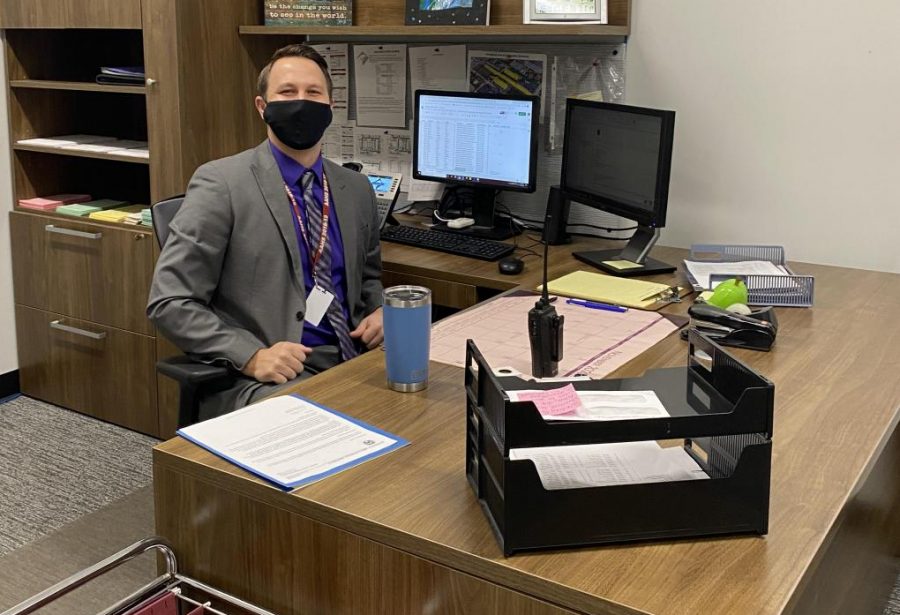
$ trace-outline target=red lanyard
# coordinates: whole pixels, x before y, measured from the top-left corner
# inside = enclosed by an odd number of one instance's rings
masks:
[[[296,199],[289,187],[284,183],[285,190],[290,201],[297,220],[300,227],[301,233],[308,247],[310,254],[310,268],[314,283],[317,284],[316,277],[316,265],[324,250],[327,239],[327,232],[329,224],[330,203],[329,202],[329,191],[327,178],[323,172],[323,193],[322,216],[322,225],[321,232],[316,250],[313,252],[312,246]]]

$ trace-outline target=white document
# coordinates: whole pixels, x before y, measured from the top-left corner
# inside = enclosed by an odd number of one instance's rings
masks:
[[[362,163],[364,172],[375,173],[379,172],[394,173],[399,173],[403,175],[400,190],[407,191],[408,179],[411,175],[412,149],[412,131],[408,129],[384,128],[371,128],[357,127],[354,132],[354,149],[353,160]]]
[[[53,147],[64,147],[78,144],[99,143],[117,140],[113,137],[81,134],[75,134],[71,135],[65,135],[54,137],[34,138],[18,140],[17,144],[23,144]]]
[[[599,56],[586,56],[558,55],[553,57],[551,64],[550,91],[550,100],[548,112],[549,123],[548,140],[550,151],[558,151],[562,149],[564,132],[566,98],[572,97],[603,102],[603,91],[602,65],[605,60]]]
[[[709,477],[681,447],[662,448],[654,441],[510,449],[510,460],[531,459],[535,465],[543,486],[548,490],[568,489],[616,485],[704,479]]]
[[[121,140],[117,139],[100,143],[81,143],[63,146],[61,149],[94,152],[111,152],[119,150],[136,149],[142,149],[148,146],[147,141]]]
[[[407,184],[408,190],[407,200],[411,202],[430,201],[440,200],[446,185],[440,182],[434,182],[412,178],[412,174],[410,171],[410,180]]]
[[[383,126],[403,128],[407,127],[406,114],[406,45],[401,44],[385,45],[353,45],[355,74],[356,116],[357,126]]]
[[[544,54],[511,53],[487,51],[470,51],[468,55],[468,71],[470,83],[469,88],[471,92],[493,94],[537,95],[544,99],[546,84],[545,77],[548,57]]]
[[[654,391],[590,391],[578,390],[577,394],[582,406],[574,412],[566,414],[558,414],[548,418],[548,420],[585,421],[600,421],[655,418],[668,417],[669,415]],[[518,401],[520,394],[533,391],[507,391],[511,401]]]
[[[150,156],[148,148],[129,148],[131,149],[117,150],[115,153],[120,156],[126,156],[140,158],[144,158],[149,159]]]
[[[271,398],[225,415],[177,430],[179,435],[244,468],[285,488],[293,488],[311,483],[403,446],[409,442],[294,395],[285,395]]]
[[[326,131],[322,143],[322,155],[340,164],[354,160],[354,144],[355,120],[349,120],[342,124],[333,123]]]
[[[327,62],[333,86],[331,98],[332,100],[333,124],[344,124],[348,121],[349,84],[348,43],[330,43],[311,45]]]
[[[467,92],[468,88],[465,45],[449,45],[443,46],[411,47],[409,51],[411,90],[413,94],[418,90],[434,90]]]
[[[723,274],[746,275],[755,274],[784,276],[789,275],[785,268],[770,262],[757,260],[722,263],[718,262],[685,261],[685,265],[689,273],[696,282],[695,289],[699,290],[715,288],[710,283],[710,274]]]

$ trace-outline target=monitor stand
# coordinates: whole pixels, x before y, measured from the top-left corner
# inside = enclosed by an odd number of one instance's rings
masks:
[[[510,218],[495,217],[495,198],[497,190],[493,188],[471,188],[473,194],[471,207],[472,211],[471,217],[475,220],[474,225],[460,229],[449,228],[445,223],[436,224],[432,227],[437,230],[486,239],[501,240],[513,237],[519,233],[514,227]]]
[[[641,276],[673,272],[676,267],[646,256],[657,240],[660,233],[659,229],[639,225],[637,229],[623,250],[609,250],[572,252],[575,258],[611,274],[623,277]]]

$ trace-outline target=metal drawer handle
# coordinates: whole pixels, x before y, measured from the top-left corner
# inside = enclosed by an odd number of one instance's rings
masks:
[[[51,328],[86,337],[97,340],[102,340],[107,336],[107,332],[93,332],[78,328],[62,324],[61,324],[59,320],[49,322]]]
[[[52,224],[45,225],[45,230],[49,232],[96,240],[102,237],[102,232],[92,233],[57,227]]]

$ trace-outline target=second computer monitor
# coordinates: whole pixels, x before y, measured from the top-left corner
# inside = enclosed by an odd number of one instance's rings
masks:
[[[539,116],[539,98],[534,96],[512,96],[421,90],[416,92],[413,155],[413,174],[415,178],[473,188],[472,217],[476,219],[472,234],[500,239],[510,234],[507,229],[494,223],[494,198],[499,189],[534,193],[536,182],[537,139]]]
[[[673,266],[649,258],[648,253],[658,238],[660,229],[665,225],[672,152],[675,112],[671,111],[569,98],[566,102],[566,118],[561,185],[565,197],[591,207],[627,218],[637,223],[637,229],[624,250],[585,252],[575,252],[576,258],[617,275],[643,275],[673,271]]]

